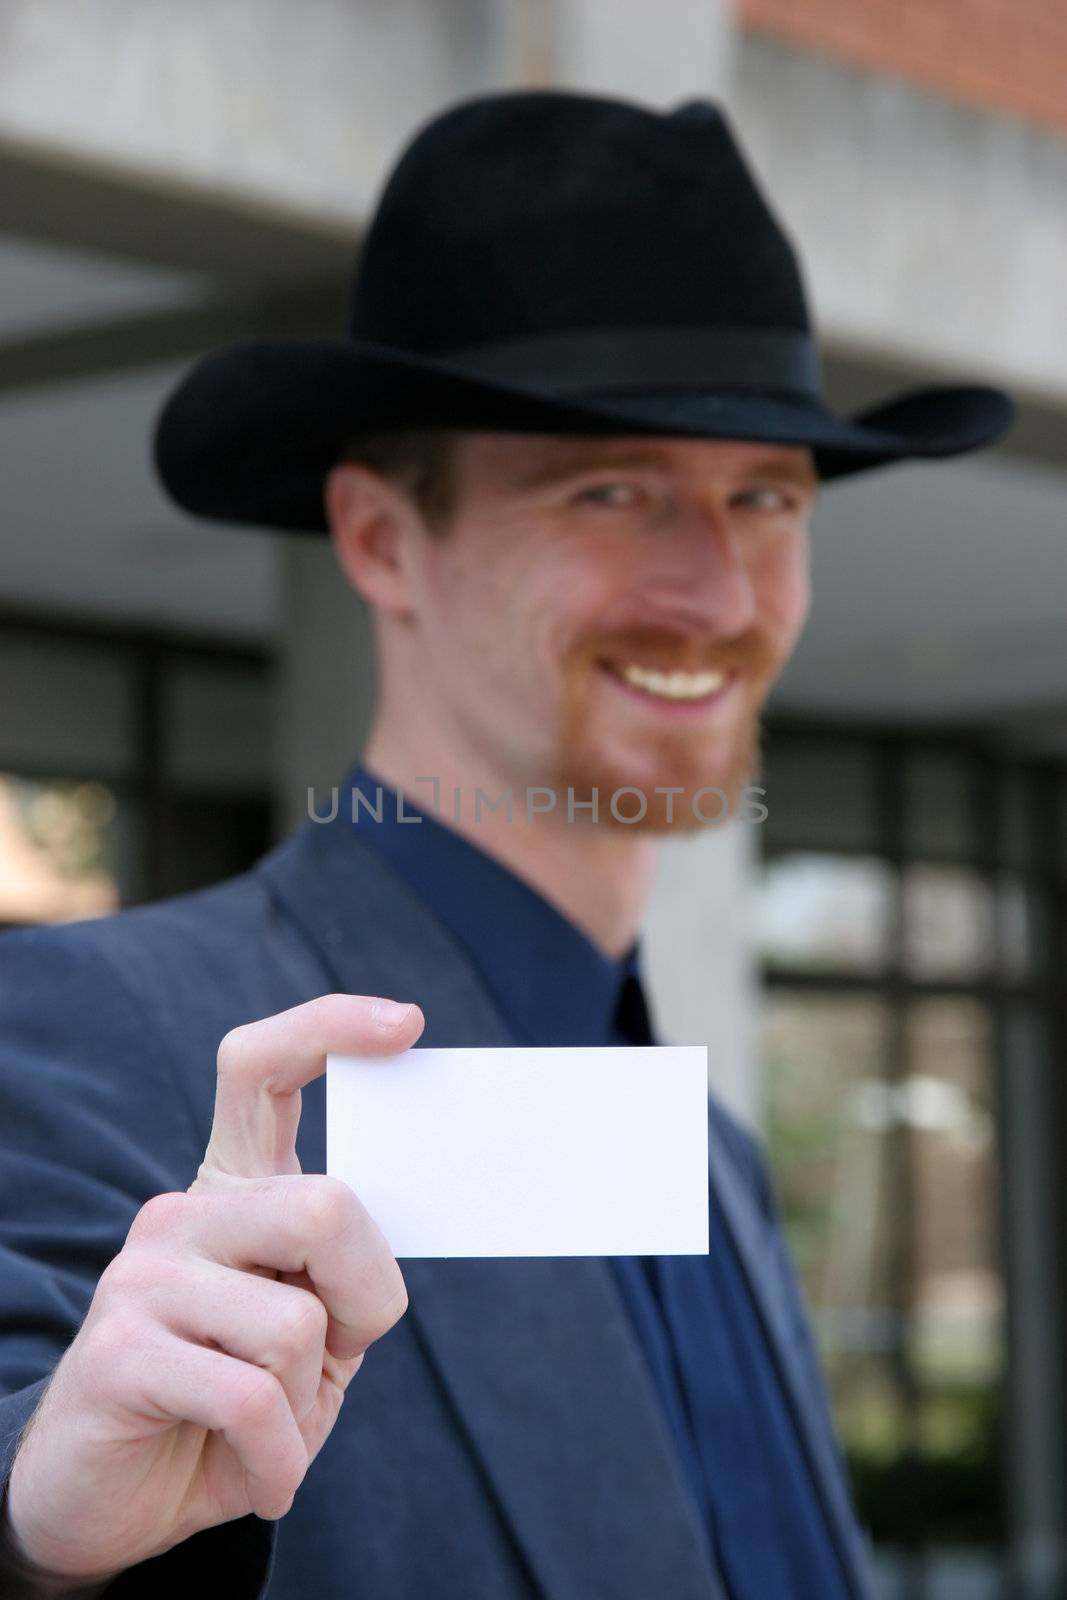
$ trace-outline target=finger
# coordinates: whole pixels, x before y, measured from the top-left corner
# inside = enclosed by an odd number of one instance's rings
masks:
[[[102,1398],[115,1402],[122,1411],[167,1422],[188,1422],[222,1435],[243,1469],[249,1506],[258,1516],[273,1520],[286,1514],[308,1468],[308,1452],[280,1382],[270,1373],[217,1351],[167,1335],[152,1336],[150,1323],[144,1323],[135,1338],[108,1338],[113,1348],[102,1372]]]
[[[188,1246],[221,1265],[245,1271],[264,1267],[288,1274],[306,1273],[327,1312],[326,1349],[341,1360],[351,1359],[391,1328],[407,1308],[407,1295],[402,1273],[381,1231],[353,1191],[340,1180],[320,1175],[296,1175],[255,1182],[232,1188],[224,1195],[204,1194],[199,1204],[194,1201],[184,1227]]]
[[[295,1418],[299,1423],[318,1401],[329,1315],[321,1299],[313,1291],[227,1268],[200,1258],[185,1259],[175,1271],[154,1274],[149,1288],[141,1297],[142,1308],[177,1336],[201,1343],[211,1343],[233,1357],[271,1372],[281,1384]]]
[[[309,1465],[313,1462],[332,1431],[342,1406],[346,1391],[364,1359],[363,1354],[350,1361],[340,1363],[327,1353],[315,1405],[299,1421],[298,1426],[308,1454]]]
[[[300,1089],[324,1072],[327,1054],[390,1055],[409,1048],[421,1034],[425,1022],[419,1007],[373,997],[338,994],[326,995],[270,1017],[234,1029],[220,1042],[214,1118],[207,1151],[194,1187],[208,1183],[212,1172],[248,1177],[300,1172],[295,1145],[300,1113]]]

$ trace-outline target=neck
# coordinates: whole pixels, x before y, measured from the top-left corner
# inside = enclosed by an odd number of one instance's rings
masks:
[[[408,723],[387,725],[381,717],[376,720],[362,754],[363,763],[384,782],[530,884],[609,957],[620,958],[634,943],[647,899],[656,856],[654,839],[605,822],[593,823],[586,812],[569,821],[558,800],[554,811],[529,814],[525,787],[475,761],[450,759],[439,751],[432,762],[425,753],[431,748]],[[491,810],[485,800],[495,800],[510,787],[512,798],[510,819],[504,806]],[[546,797],[536,794],[532,804],[539,805]]]

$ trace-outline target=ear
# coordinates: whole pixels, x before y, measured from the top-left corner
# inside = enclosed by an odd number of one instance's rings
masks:
[[[356,463],[344,463],[332,468],[324,484],[324,500],[335,556],[353,588],[377,610],[396,617],[411,615],[408,576],[403,558],[405,545],[412,533],[413,510],[408,500],[380,475]]]

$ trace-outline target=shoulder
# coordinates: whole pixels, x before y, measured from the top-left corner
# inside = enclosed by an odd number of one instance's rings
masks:
[[[0,1077],[10,1078],[24,1097],[34,1077],[77,1093],[87,1080],[117,1089],[122,1082],[140,1094],[168,1073],[198,1087],[197,1102],[210,1095],[219,1040],[233,1027],[294,1005],[328,987],[307,947],[272,901],[266,881],[253,871],[203,890],[84,922],[13,931],[0,935]]]
[[[248,948],[248,935],[264,917],[264,894],[247,875],[201,891],[85,921],[9,931],[0,936],[0,998],[7,1003],[16,995],[55,993],[57,983],[67,992],[83,986],[136,990],[166,972],[172,985],[212,969],[238,949]]]
[[[261,863],[249,871],[206,888],[90,920],[56,926],[16,930],[0,935],[0,1002],[9,998],[13,987],[47,991],[58,982],[76,990],[82,983],[136,995],[144,1011],[179,997],[184,1008],[213,995],[232,994],[246,1010],[262,1002],[268,1010],[280,1009],[277,994],[287,988],[303,991],[314,988],[317,975],[305,944],[273,897]]]
[[[73,952],[93,952],[105,961],[122,968],[166,955],[188,955],[197,950],[215,958],[233,945],[235,939],[264,921],[268,912],[266,891],[254,870],[203,889],[127,909],[110,916],[44,929],[25,930],[16,936],[33,940],[40,949],[52,941],[64,944]]]

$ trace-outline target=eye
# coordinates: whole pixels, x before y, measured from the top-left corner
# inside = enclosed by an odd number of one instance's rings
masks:
[[[577,493],[574,498],[577,503],[600,505],[610,507],[625,507],[636,503],[639,491],[633,484],[622,482],[609,482],[591,486]]]
[[[783,489],[770,485],[756,485],[733,496],[733,503],[753,510],[774,512],[792,509],[795,505],[795,498]]]

